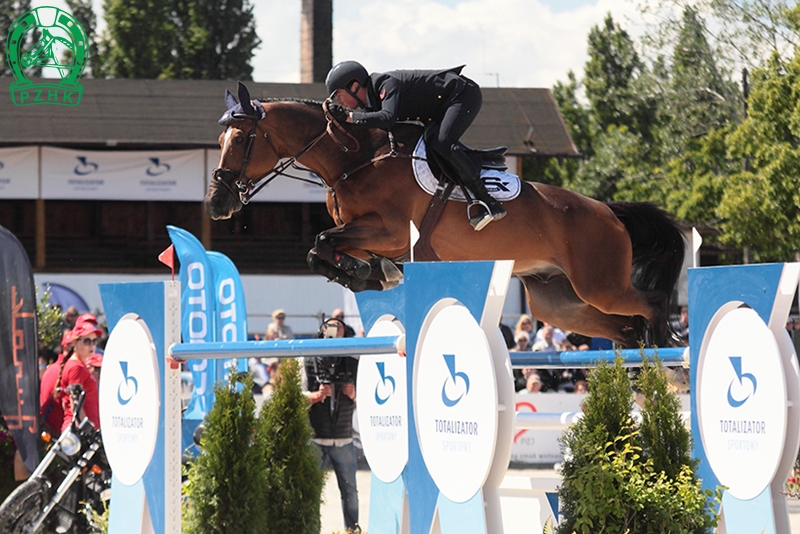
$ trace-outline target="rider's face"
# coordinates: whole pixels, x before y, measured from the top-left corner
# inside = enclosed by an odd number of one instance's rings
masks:
[[[335,93],[334,98],[336,103],[351,109],[355,109],[359,107],[359,103],[357,99],[344,89],[338,89]],[[358,83],[354,82],[351,90],[357,88],[356,94],[364,101],[366,95],[366,91],[364,87],[358,88]]]
[[[344,89],[340,89],[336,91],[335,98],[336,103],[350,109],[353,109],[357,107],[357,102],[355,98],[348,93]]]

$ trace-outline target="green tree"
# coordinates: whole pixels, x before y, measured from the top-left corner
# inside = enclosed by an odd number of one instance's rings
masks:
[[[579,105],[575,96],[578,86],[573,78],[567,85],[557,85],[554,90],[557,100],[563,106],[565,120],[571,133],[583,132],[577,138],[587,159],[547,169],[550,174],[559,176],[564,186],[599,200],[612,200],[618,197],[618,186],[623,182],[639,182],[650,174],[654,151],[652,147],[657,115],[656,101],[649,84],[651,76],[635,49],[634,41],[608,14],[603,25],[593,27],[588,37],[589,60],[585,65],[582,83],[589,103],[588,109]]]
[[[730,69],[744,65],[753,68],[762,66],[775,51],[785,59],[791,58],[794,49],[800,42],[795,28],[800,12],[795,1],[789,0],[639,0],[639,9],[645,21],[649,22],[650,28],[642,40],[650,49],[659,50],[673,47],[682,26],[683,11],[689,8],[708,21],[704,31],[719,61]]]
[[[248,0],[205,1],[189,0],[175,0],[176,7],[173,12],[173,19],[177,28],[175,47],[176,52],[174,62],[169,71],[170,77],[185,79],[229,79],[252,80],[252,67],[250,63],[254,54],[254,50],[261,42],[256,33],[253,6]]]
[[[0,0],[0,76],[11,76],[7,55],[6,42],[9,30],[15,19],[31,9],[31,0]],[[28,33],[28,43],[22,46],[26,47],[33,43],[33,32]]]
[[[88,42],[88,59],[87,68],[82,75],[96,78],[101,78],[103,74],[103,67],[100,52],[98,45],[97,22],[96,16],[93,9],[91,0],[65,0],[73,15],[80,22],[87,34]]]
[[[589,61],[585,65],[583,83],[590,106],[590,111],[596,127],[600,132],[606,131],[610,126],[625,127],[634,134],[640,135],[646,140],[651,140],[651,133],[655,117],[655,101],[637,86],[637,79],[646,74],[646,68],[635,49],[633,41],[625,30],[618,26],[608,13],[602,27],[596,26],[591,29],[588,38]]]
[[[738,89],[718,66],[717,58],[706,37],[708,33],[703,20],[692,8],[684,9],[672,55],[668,58],[660,57],[654,70],[654,86],[659,95],[658,124],[654,146],[657,153],[653,158],[652,179],[644,182],[625,184],[624,192],[619,197],[629,200],[648,200],[656,202],[680,218],[698,224],[717,220],[716,209],[721,199],[725,178],[733,169],[731,160],[727,157],[725,139],[731,125],[735,124],[741,101]]]
[[[573,71],[569,70],[567,83],[557,82],[552,89],[552,93],[561,113],[568,131],[576,147],[584,159],[590,157],[593,153],[593,130],[588,109],[579,102],[577,95],[581,87]],[[581,159],[573,158],[542,158],[528,157],[523,164],[523,176],[525,180],[542,182],[560,186],[574,183],[574,178],[581,164]]]
[[[666,146],[665,158],[671,159],[683,152],[685,141],[705,135],[714,128],[721,128],[738,121],[738,111],[741,107],[741,97],[735,85],[724,79],[717,64],[717,60],[706,38],[705,22],[692,8],[685,8],[676,43],[673,50],[669,89],[663,101],[662,112],[665,118],[666,132],[664,139]]]
[[[748,160],[748,168],[732,175],[726,182],[718,213],[723,220],[720,225],[724,232],[723,239],[730,244],[740,247],[751,245],[756,261],[792,261],[800,248],[800,49],[788,64],[775,52],[764,68],[756,70],[753,74],[753,86],[749,101],[749,117],[728,137],[731,156]]]
[[[106,0],[104,5],[108,27],[103,46],[105,52],[104,63],[107,74],[112,77],[129,78],[193,79],[252,79],[252,68],[250,62],[260,41],[256,34],[253,7],[248,0]]]
[[[670,391],[668,381],[660,361],[656,360],[643,366],[636,382],[645,400],[641,411],[640,436],[643,454],[643,459],[652,461],[654,472],[664,472],[669,479],[677,479],[684,468],[688,468],[693,471],[699,462],[691,457],[691,437],[681,414],[682,407],[679,398]]]
[[[255,402],[250,392],[253,384],[251,375],[246,377],[243,390],[239,387],[236,372],[232,369],[226,382],[215,385],[215,402],[205,421],[206,426],[201,442],[202,453],[198,456],[190,472],[188,508],[185,517],[186,532],[209,534],[235,534],[260,533],[268,523],[265,505],[267,501],[266,482],[266,465],[263,460],[263,452],[256,429]]]
[[[557,529],[561,534],[605,532],[634,532],[638,534],[675,533],[697,534],[709,532],[716,526],[717,516],[709,507],[707,496],[692,471],[693,464],[689,454],[689,436],[681,420],[679,400],[668,389],[666,376],[659,362],[646,362],[637,382],[645,398],[641,425],[635,423],[630,414],[633,403],[630,383],[621,358],[617,357],[613,365],[602,364],[593,370],[589,377],[589,394],[583,404],[584,417],[565,432],[561,439],[565,459],[562,469],[563,480],[559,492],[562,520]],[[722,498],[718,490],[716,499]]]
[[[50,300],[51,294],[47,289],[36,303],[37,331],[37,336],[39,344],[47,347],[56,352],[60,351],[60,340],[61,342],[64,315],[62,310],[51,305]]]
[[[119,78],[139,78],[150,79],[168,77],[173,60],[173,44],[175,40],[176,29],[171,17],[171,6],[169,0],[104,0],[104,9],[107,28],[103,41],[104,57],[104,64],[107,76]]]
[[[282,361],[277,382],[272,396],[262,409],[259,419],[259,438],[262,442],[265,453],[261,460],[267,467],[266,473],[267,495],[261,505],[266,512],[269,531],[279,533],[318,534],[320,530],[320,504],[325,475],[321,468],[318,453],[311,441],[312,431],[308,418],[308,402],[302,391],[299,366],[297,360],[289,358]]]

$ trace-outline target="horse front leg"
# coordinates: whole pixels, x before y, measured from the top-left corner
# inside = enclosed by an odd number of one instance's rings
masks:
[[[369,214],[344,225],[322,232],[317,236],[314,249],[318,257],[358,280],[377,280],[385,283],[383,288],[394,287],[402,278],[402,271],[392,262],[384,257],[375,256],[370,250],[397,250],[403,247],[397,243],[402,239],[392,235],[377,214]]]
[[[380,281],[374,280],[362,280],[354,278],[348,273],[338,268],[329,262],[321,259],[315,247],[307,254],[307,261],[311,272],[325,276],[329,281],[337,283],[355,292],[366,290],[381,290],[386,288]]]

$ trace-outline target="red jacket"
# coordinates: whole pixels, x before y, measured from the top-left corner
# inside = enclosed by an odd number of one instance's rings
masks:
[[[66,388],[72,384],[78,383],[82,386],[86,394],[85,401],[83,405],[83,409],[86,415],[96,428],[100,429],[99,412],[99,401],[97,384],[86,367],[83,362],[76,358],[70,358],[66,363],[63,370],[60,388]],[[61,394],[60,399],[63,412],[63,420],[61,426],[62,431],[70,425],[73,413],[72,408],[72,404],[69,395],[65,394]]]
[[[56,362],[47,367],[41,381],[40,388],[40,420],[48,426],[50,432],[56,436],[60,433],[60,431],[64,416],[60,401],[53,395],[59,373],[65,354],[61,353],[57,358]]]

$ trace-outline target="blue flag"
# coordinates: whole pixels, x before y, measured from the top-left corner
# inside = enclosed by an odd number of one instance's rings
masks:
[[[184,343],[199,343],[215,341],[215,303],[212,271],[203,246],[191,233],[173,226],[166,226],[180,262],[181,302],[182,313],[181,322],[182,338]],[[187,364],[192,374],[194,382],[193,394],[183,419],[200,422],[214,404],[213,387],[217,378],[214,367],[208,360],[189,360]]]
[[[213,273],[213,281],[215,305],[215,342],[247,341],[247,322],[245,297],[239,273],[232,261],[222,253],[209,250],[206,254]],[[223,379],[230,366],[237,366],[239,373],[248,371],[247,358],[240,358],[237,360],[215,360],[217,377]]]

